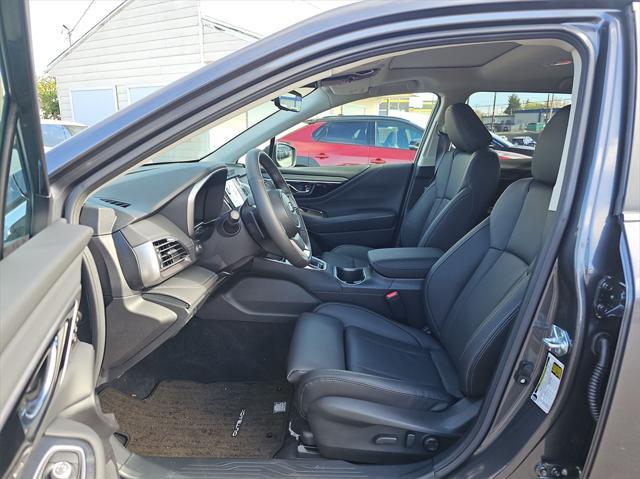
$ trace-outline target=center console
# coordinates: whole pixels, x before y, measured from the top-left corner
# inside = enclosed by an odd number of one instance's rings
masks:
[[[368,255],[369,263],[374,270],[383,276],[397,278],[425,278],[430,269],[444,253],[441,249],[421,247],[409,247],[407,248],[390,248],[376,249],[369,251]]]
[[[369,266],[361,268],[350,268],[334,265],[314,257],[308,267],[302,268],[294,267],[284,259],[260,257],[253,259],[250,279],[253,292],[250,301],[256,306],[255,311],[249,311],[245,294],[248,284],[241,284],[216,300],[216,311],[226,311],[235,304],[243,304],[243,308],[234,308],[236,315],[240,310],[250,320],[266,319],[264,311],[268,310],[272,320],[295,321],[300,314],[313,308],[323,302],[342,302],[357,305],[374,311],[388,318],[417,327],[425,326],[423,303],[423,292],[424,280],[430,269],[442,254],[441,250],[430,248],[390,248],[369,251]]]
[[[368,273],[368,268],[357,268],[337,266],[333,268],[334,274],[337,280],[344,284],[349,285],[357,285],[363,283],[367,279]]]

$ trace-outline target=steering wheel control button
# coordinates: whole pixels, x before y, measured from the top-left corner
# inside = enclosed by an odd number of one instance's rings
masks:
[[[398,440],[397,436],[391,435],[379,435],[374,438],[374,444],[379,445],[393,445],[397,444]]]

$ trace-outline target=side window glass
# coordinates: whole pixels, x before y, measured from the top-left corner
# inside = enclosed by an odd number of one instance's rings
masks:
[[[571,102],[571,95],[563,93],[527,92],[476,92],[468,98],[467,103],[471,106],[487,128],[494,136],[498,136],[499,140],[494,140],[493,146],[497,151],[515,149],[521,154],[532,155],[541,132],[554,113]]]
[[[376,122],[375,141],[375,147],[394,148],[398,148],[398,140],[399,128],[395,125],[390,122],[380,121]]]
[[[418,142],[418,143],[422,140],[423,132],[423,131],[416,128],[409,128],[408,131],[409,137],[409,141],[412,142]]]
[[[328,123],[323,140],[328,142],[361,145],[367,145],[367,121],[335,121]]]
[[[42,132],[43,142],[45,147],[51,148],[61,143],[70,137],[67,130],[63,126],[59,125],[49,124],[42,124]]]
[[[3,229],[3,256],[5,256],[23,242],[21,240],[28,239],[30,235],[31,213],[32,208],[28,186],[28,182],[25,176],[24,163],[19,142],[17,137],[15,137],[12,151],[6,190]]]
[[[421,136],[421,132],[417,134],[414,132],[419,132],[419,130],[405,125],[399,122],[385,121],[376,121],[375,144],[376,147],[393,148],[407,150],[411,148],[411,143],[416,141],[419,143]]]
[[[308,118],[303,122],[288,129],[276,137],[279,142],[286,143],[293,154],[288,156],[286,162],[278,162],[283,167],[299,166],[304,167],[329,167],[392,163],[413,162],[424,133],[439,102],[438,96],[432,93],[424,92],[380,96],[363,98],[337,106]]]

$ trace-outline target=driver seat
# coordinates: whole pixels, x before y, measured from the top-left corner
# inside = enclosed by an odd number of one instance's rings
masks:
[[[376,463],[401,462],[430,456],[445,448],[461,436],[477,414],[503,349],[505,340],[522,302],[534,263],[543,242],[543,233],[553,218],[548,208],[560,163],[570,111],[566,106],[554,116],[542,133],[532,161],[532,178],[518,180],[507,188],[488,217],[447,251],[432,268],[425,280],[424,301],[428,330],[421,330],[398,323],[358,306],[336,303],[326,303],[299,318],[294,331],[288,359],[288,380],[296,386],[295,402],[299,413],[308,422],[314,442],[323,456],[354,461]]]

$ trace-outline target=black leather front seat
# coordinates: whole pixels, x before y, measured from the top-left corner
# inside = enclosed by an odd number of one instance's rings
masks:
[[[296,404],[299,412],[308,422],[320,452],[328,457],[367,462],[402,461],[431,454],[445,447],[462,433],[477,413],[480,401],[486,392],[504,345],[505,338],[517,314],[547,227],[553,217],[548,209],[561,158],[570,110],[566,106],[554,116],[542,133],[532,161],[532,178],[516,181],[505,190],[489,216],[445,253],[430,271],[425,281],[424,297],[425,313],[430,333],[394,322],[366,309],[348,304],[328,303],[300,317],[296,325],[289,354],[288,380],[296,385]]]
[[[455,148],[448,151],[439,160],[435,178],[405,215],[401,226],[398,247],[429,247],[445,250],[449,248],[483,218],[495,196],[498,183],[500,167],[497,154],[488,148],[491,141],[491,135],[472,109],[466,104],[459,103],[450,106],[445,113],[445,129]],[[341,245],[323,255],[323,259],[332,265],[346,267],[365,267],[368,263],[367,253],[372,248],[356,245]]]

